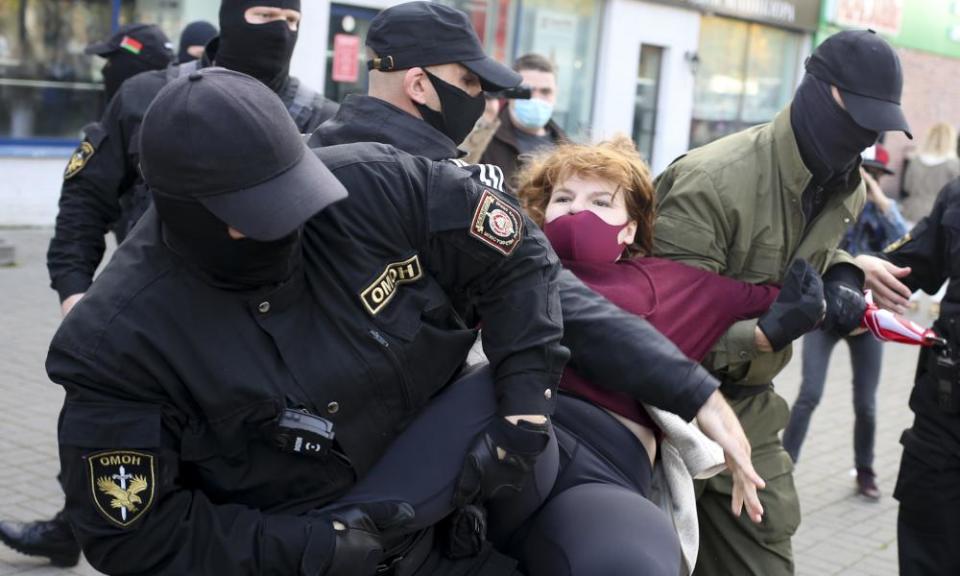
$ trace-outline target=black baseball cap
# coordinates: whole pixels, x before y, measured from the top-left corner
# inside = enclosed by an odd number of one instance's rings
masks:
[[[830,36],[818,47],[806,62],[806,71],[820,80],[836,86],[839,90],[848,113],[859,126],[876,132],[903,131],[912,140],[912,134],[901,107],[903,79],[900,61],[894,49],[872,30],[845,30]]]
[[[459,63],[477,75],[485,91],[499,91],[517,86],[521,83],[522,77],[508,67],[487,56],[467,15],[459,10],[436,2],[416,1],[397,5],[382,11],[372,20],[365,44],[374,51],[377,57],[367,63],[369,70],[390,71],[450,63]]]
[[[140,131],[141,169],[146,185],[156,193],[198,202],[222,221],[254,240],[267,241],[279,239],[293,232],[312,216],[347,195],[346,189],[307,147],[284,105],[274,92],[250,76],[223,68],[212,67],[199,70],[169,83],[158,93],[145,114]]]
[[[90,44],[84,49],[85,54],[97,55],[107,58],[116,53],[124,51],[161,65],[171,62],[174,58],[173,45],[163,31],[157,25],[136,23],[122,26],[107,40]]]

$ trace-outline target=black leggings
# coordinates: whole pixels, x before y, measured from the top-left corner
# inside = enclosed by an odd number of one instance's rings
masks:
[[[644,496],[649,488],[651,470],[646,452],[635,436],[606,412],[584,401],[561,394],[553,420],[556,436],[537,463],[533,480],[521,494],[490,503],[490,537],[502,550],[520,560],[528,576],[616,576],[623,575],[678,576],[681,566],[680,543],[669,519]],[[453,489],[469,444],[497,413],[490,369],[484,368],[463,377],[438,396],[394,442],[382,458],[339,503],[399,500],[411,503],[416,513],[416,524],[421,527],[435,524],[452,511]]]
[[[533,518],[501,544],[507,553],[521,561],[521,567],[528,576],[577,575],[631,576],[641,574],[648,576],[677,576],[681,569],[680,543],[671,521],[647,497],[652,473],[647,452],[634,435],[611,416],[591,403],[562,394],[553,420],[560,451],[560,469],[553,491]],[[491,516],[513,502],[503,502],[492,505]]]

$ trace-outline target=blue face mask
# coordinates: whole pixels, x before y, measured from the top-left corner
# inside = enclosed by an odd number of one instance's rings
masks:
[[[541,99],[532,98],[534,99],[522,99],[513,101],[513,113],[516,120],[524,127],[530,129],[539,129],[544,127],[550,119],[553,113],[553,105]]]

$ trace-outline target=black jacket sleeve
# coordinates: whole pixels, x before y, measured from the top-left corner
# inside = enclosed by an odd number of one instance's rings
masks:
[[[515,200],[496,190],[482,185],[470,172],[445,162],[431,163],[425,201],[427,234],[424,251],[432,274],[463,306],[464,313],[480,322],[483,346],[495,376],[499,413],[505,415],[552,413],[556,399],[556,387],[569,353],[560,343],[562,335],[562,318],[556,280],[560,265],[542,232],[523,215]]]
[[[136,176],[136,166],[130,166],[128,161],[129,123],[125,118],[127,108],[127,91],[124,85],[111,101],[100,122],[85,128],[85,137],[65,170],[54,234],[47,253],[47,264],[52,286],[58,293],[61,301],[74,294],[85,292],[90,285],[94,274],[103,257],[105,246],[104,236],[121,214],[119,199],[121,192],[131,185]]]
[[[909,233],[886,248],[880,256],[901,267],[911,267],[911,274],[902,280],[911,290],[922,290],[930,294],[935,293],[947,279],[951,268],[951,249],[956,243],[960,243],[960,237],[950,238],[960,233],[960,218],[955,217],[960,210],[960,180],[954,180],[941,190],[929,215],[920,220]]]
[[[669,340],[644,319],[621,309],[587,287],[568,270],[563,270],[558,278],[564,323],[563,344],[571,350],[571,366],[588,380],[600,386],[626,393],[645,403],[674,413],[690,421],[720,383],[703,368],[689,359]]]
[[[94,359],[63,345],[62,337],[52,345],[46,366],[52,380],[64,386],[67,394],[59,425],[60,455],[67,516],[88,560],[96,569],[109,574],[233,574],[322,575],[332,556],[336,541],[329,520],[310,514],[301,516],[271,515],[241,504],[217,503],[206,494],[189,486],[196,466],[184,466],[187,444],[183,438],[192,433],[186,416],[161,397],[145,392],[152,387],[144,382],[125,386],[112,380],[126,378],[138,382],[137,370],[122,370],[107,358],[122,357],[108,352]],[[124,503],[120,475],[127,475],[126,486],[133,498]]]

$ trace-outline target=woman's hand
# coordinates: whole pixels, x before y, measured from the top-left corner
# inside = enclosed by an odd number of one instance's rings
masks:
[[[765,487],[765,482],[754,470],[751,460],[751,446],[736,415],[727,403],[720,392],[716,389],[697,413],[697,420],[702,432],[722,447],[728,469],[733,479],[731,510],[738,518],[745,505],[749,517],[755,524],[762,521],[763,509],[756,491]]]
[[[865,272],[865,288],[872,290],[875,303],[882,308],[902,315],[906,312],[911,294],[910,289],[899,280],[909,275],[912,270],[908,267],[901,268],[884,259],[865,254],[855,256],[855,263]]]

